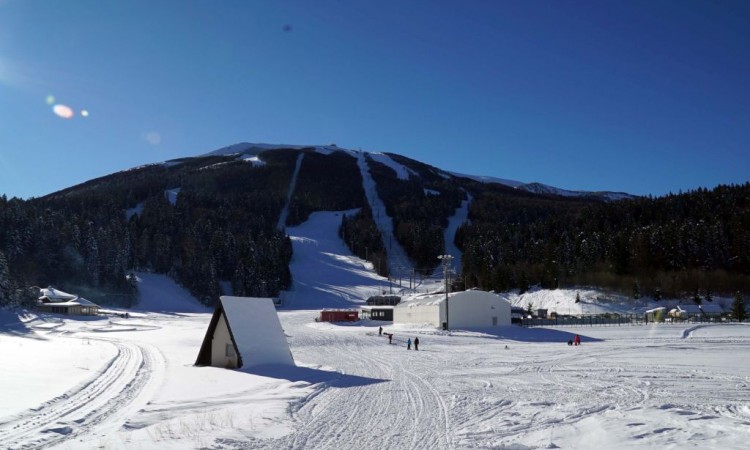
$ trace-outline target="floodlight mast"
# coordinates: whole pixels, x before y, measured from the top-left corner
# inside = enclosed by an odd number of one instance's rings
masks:
[[[442,263],[444,273],[445,287],[446,319],[445,328],[450,331],[449,320],[449,272],[453,256],[447,254],[439,255],[438,258]]]

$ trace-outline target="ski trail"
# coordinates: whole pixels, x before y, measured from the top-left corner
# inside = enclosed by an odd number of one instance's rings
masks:
[[[328,381],[327,386],[291,413],[296,424],[294,433],[278,441],[268,442],[264,448],[314,449],[327,450],[353,448],[364,450],[380,450],[384,448],[405,448],[419,450],[445,449],[450,450],[455,448],[452,423],[445,393],[434,386],[441,383],[441,364],[436,364],[435,353],[407,351],[401,340],[390,346],[387,339],[374,333],[329,333],[323,330],[303,329],[297,336],[304,344],[318,349],[324,366],[337,367],[342,373],[341,378]],[[351,383],[349,375],[368,378],[370,383]]]
[[[466,191],[467,197],[455,211],[453,215],[449,219],[449,223],[444,232],[445,253],[454,257],[453,262],[453,266],[456,271],[460,273],[462,266],[462,253],[454,243],[457,231],[460,226],[469,221],[468,214],[469,206],[474,198]],[[439,278],[443,276],[443,270],[441,266],[438,266],[433,273],[433,278]]]
[[[157,351],[151,348],[133,343],[99,339],[109,342],[117,347],[117,353],[89,382],[72,389],[64,394],[16,416],[0,425],[0,448],[33,448],[48,447],[90,432],[107,421],[127,413],[131,404],[141,402],[138,397],[151,380],[155,367],[163,365]]]
[[[278,230],[282,230],[285,226],[289,211],[289,207],[293,194],[295,190],[298,176],[304,155],[301,151],[297,159],[295,167],[290,184],[285,205],[284,206],[278,220],[277,227]]]
[[[414,267],[403,248],[394,236],[392,218],[388,215],[384,204],[377,194],[376,184],[369,171],[364,152],[358,153],[358,163],[363,181],[363,187],[376,224],[382,236],[388,257],[388,265],[390,272],[392,278],[399,278],[408,279]]]
[[[314,308],[333,307],[350,307],[354,304],[363,301],[367,296],[377,294],[387,281],[373,272],[370,264],[352,255],[339,235],[337,229],[343,215],[354,214],[356,210],[340,212],[313,212],[305,223],[286,230],[293,247],[293,257],[289,267],[293,275],[293,288],[285,297],[287,303],[296,307]],[[348,273],[346,280],[342,280],[341,275],[344,271]],[[316,270],[306,270],[312,266]]]

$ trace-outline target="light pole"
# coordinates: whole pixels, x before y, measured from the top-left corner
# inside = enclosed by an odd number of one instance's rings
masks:
[[[442,261],[445,283],[445,294],[446,314],[446,318],[445,327],[448,331],[450,329],[449,324],[449,279],[449,272],[451,264],[453,257],[448,254],[438,256],[438,259]]]

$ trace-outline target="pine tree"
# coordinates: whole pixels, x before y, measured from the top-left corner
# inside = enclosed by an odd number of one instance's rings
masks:
[[[640,285],[638,281],[634,281],[633,284],[632,290],[633,294],[632,294],[634,299],[640,299],[641,297],[641,289]]]
[[[741,322],[745,321],[747,318],[747,313],[744,301],[739,291],[735,294],[735,298],[732,307],[732,314],[735,319]]]
[[[11,287],[10,276],[6,258],[4,254],[0,251],[0,306],[9,304],[11,299]]]
[[[520,295],[528,291],[530,287],[528,279],[525,272],[522,272],[520,276],[519,283],[519,295]]]

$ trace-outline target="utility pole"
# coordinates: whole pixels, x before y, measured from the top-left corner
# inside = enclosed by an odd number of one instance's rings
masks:
[[[453,257],[448,254],[438,256],[438,258],[442,263],[444,273],[445,285],[445,293],[446,315],[446,320],[445,324],[447,330],[450,330],[449,321],[449,272],[451,264]]]

